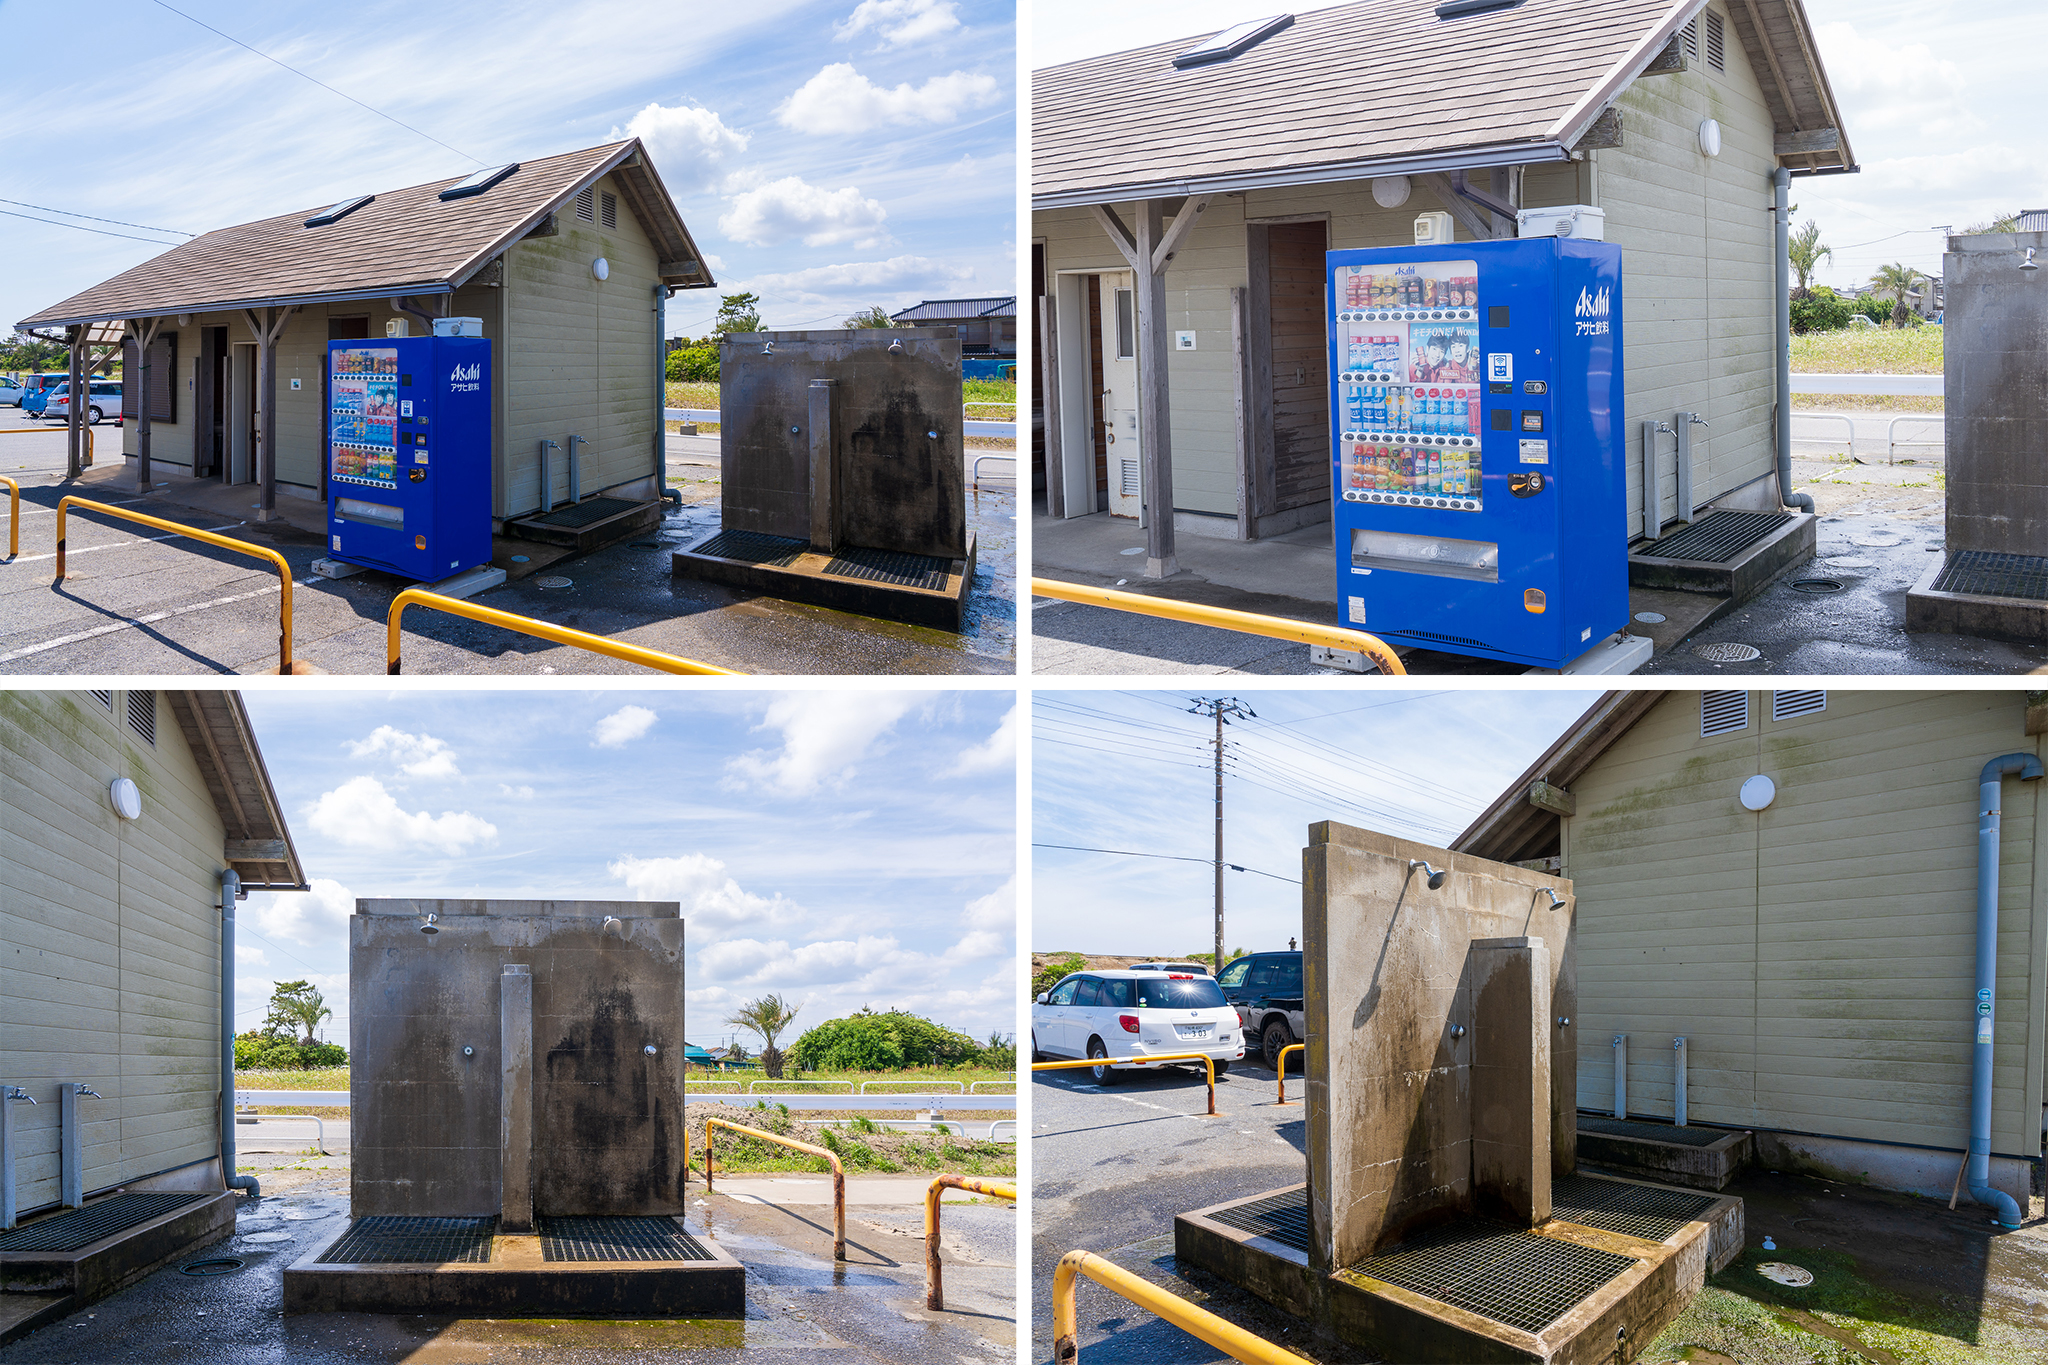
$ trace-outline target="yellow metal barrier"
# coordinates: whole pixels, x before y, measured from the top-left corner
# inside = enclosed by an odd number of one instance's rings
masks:
[[[833,1175],[834,1233],[834,1260],[845,1262],[845,1177],[842,1163],[837,1155],[825,1148],[718,1118],[707,1118],[705,1122],[706,1176],[707,1192],[713,1192],[713,1129],[721,1128],[825,1158],[830,1163]]]
[[[1277,1056],[1279,1083],[1277,1105],[1287,1105],[1292,1103],[1285,1098],[1285,1068],[1288,1052],[1305,1052],[1305,1044],[1293,1044],[1282,1047]]]
[[[390,606],[387,621],[387,675],[400,674],[400,620],[407,606],[418,605],[674,674],[747,676],[742,673],[620,642],[415,588],[401,591]]]
[[[11,514],[9,559],[18,557],[19,551],[20,511],[20,492],[18,483],[11,478],[0,476],[0,482],[4,482],[9,489]]]
[[[1405,676],[1407,672],[1395,652],[1376,637],[1364,632],[1167,599],[1034,577],[1030,581],[1031,594],[1099,607],[1359,653],[1371,659],[1382,674]]]
[[[93,463],[93,428],[89,427],[81,428],[86,438],[86,453],[81,467],[91,467]],[[39,433],[55,430],[63,430],[63,427],[51,428],[16,428],[0,429],[0,434],[16,434]]]
[[[1215,1097],[1215,1072],[1213,1060],[1204,1053],[1150,1055],[1145,1057],[1104,1058],[1059,1062],[1032,1063],[1030,1068],[1033,1072],[1050,1070],[1091,1068],[1118,1063],[1179,1061],[1180,1060],[1201,1061],[1204,1066],[1208,1088],[1208,1106],[1207,1117],[1219,1117]]]
[[[73,496],[60,498],[57,510],[56,550],[56,578],[61,582],[66,576],[68,510],[73,507],[134,522],[270,561],[281,577],[280,674],[292,674],[292,577],[288,562],[277,552],[228,537],[136,512]]]
[[[1056,1267],[1053,1292],[1055,1338],[1054,1365],[1075,1365],[1078,1359],[1076,1281],[1083,1274],[1123,1298],[1248,1365],[1306,1365],[1303,1358],[1173,1294],[1092,1253],[1078,1250],[1065,1254]]]
[[[943,1188],[957,1188],[1015,1202],[1015,1187],[958,1175],[941,1175],[930,1182],[925,1197],[925,1228],[928,1310],[943,1311],[943,1295],[940,1248],[940,1199]]]

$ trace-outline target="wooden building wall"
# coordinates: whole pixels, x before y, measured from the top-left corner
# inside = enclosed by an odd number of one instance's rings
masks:
[[[83,1081],[105,1098],[80,1098],[87,1192],[217,1155],[219,1067],[219,892],[224,829],[174,715],[160,694],[144,693],[156,716],[153,745],[128,726],[129,693],[115,691],[106,704],[87,692],[0,691],[0,1083],[25,1086],[39,1103],[14,1105],[20,1207],[28,1210],[59,1199],[59,1085]],[[115,816],[107,792],[113,779],[126,776],[141,790],[142,815],[130,823]]]

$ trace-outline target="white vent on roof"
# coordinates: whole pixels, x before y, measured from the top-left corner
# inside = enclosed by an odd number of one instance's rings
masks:
[[[1823,712],[1826,708],[1826,690],[1786,690],[1773,692],[1772,719],[1776,721]]]
[[[1725,22],[1720,13],[1711,10],[1704,12],[1707,61],[1709,68],[1717,73],[1725,72]]]
[[[1748,726],[1748,695],[1747,691],[1716,690],[1701,692],[1701,737],[1706,738],[1741,731]]]
[[[601,226],[608,230],[615,230],[617,226],[617,196],[608,192],[601,195]]]
[[[593,188],[585,188],[574,197],[575,212],[578,219],[588,222],[595,221],[594,204],[595,192]]]
[[[132,691],[127,694],[127,727],[150,745],[155,745],[156,706],[156,692],[146,690]]]

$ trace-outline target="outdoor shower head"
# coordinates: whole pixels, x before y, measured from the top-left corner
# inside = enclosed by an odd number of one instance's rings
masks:
[[[1558,893],[1554,888],[1543,887],[1538,890],[1550,898],[1550,908],[1557,908],[1565,904],[1567,899]]]
[[[1424,870],[1427,875],[1427,887],[1432,890],[1441,888],[1446,876],[1446,872],[1435,868],[1426,861],[1422,860],[1410,860],[1409,865],[1411,872],[1418,868]]]
[[[607,916],[603,923],[601,933],[624,941],[628,936],[628,927],[624,921],[615,916]]]
[[[431,912],[425,915],[419,930],[423,935],[434,935],[440,932],[437,922],[437,914]]]
[[[2032,247],[2024,248],[2025,258],[2018,268],[2023,271],[2032,271],[2040,268],[2034,259],[2036,248]]]

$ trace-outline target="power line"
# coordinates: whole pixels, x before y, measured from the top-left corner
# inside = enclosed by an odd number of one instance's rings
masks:
[[[158,245],[175,246],[179,244],[164,241],[160,239],[138,237],[133,234],[113,233],[102,229],[87,227],[82,224],[63,223],[52,220],[37,218],[32,215],[15,212],[11,210],[0,210],[0,214],[12,216],[53,226],[58,226],[126,239],[143,241]]]
[[[1143,852],[1041,843],[1033,843],[1032,847],[1158,859],[1193,862],[1208,865],[1213,860],[1179,855],[1165,855]],[[1231,870],[1250,873],[1289,883],[1297,886],[1301,884],[1298,879],[1287,878],[1242,865],[1226,863],[1222,865]]]
[[[156,228],[152,226],[129,223],[119,220],[110,220],[93,216],[5,199],[0,199],[0,203],[11,203],[20,207],[36,209],[42,212],[54,212],[62,216],[84,218],[96,222],[102,222],[189,237],[199,235],[181,230]]]
[[[379,117],[387,120],[481,166],[486,164],[481,160],[436,138],[321,81],[277,58],[225,33],[170,5],[164,0],[152,0],[158,5],[244,49],[291,72]]]

